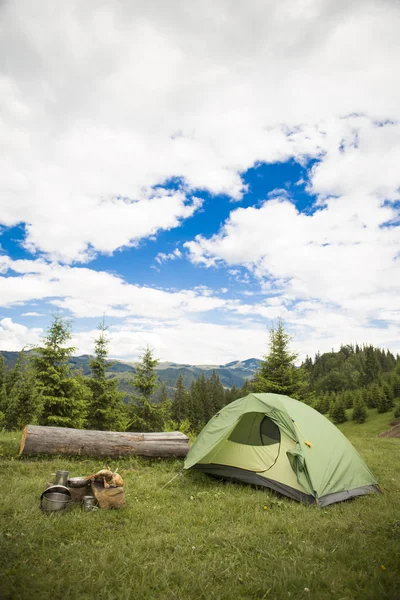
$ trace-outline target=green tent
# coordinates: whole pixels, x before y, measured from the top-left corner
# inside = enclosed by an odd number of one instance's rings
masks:
[[[254,393],[231,403],[225,407],[210,420],[201,432],[187,455],[184,465],[185,469],[195,468],[220,478],[239,481],[270,488],[291,498],[311,504],[317,504],[321,507],[367,493],[379,493],[377,482],[365,463],[345,436],[326,418],[308,405],[287,396],[269,393]]]

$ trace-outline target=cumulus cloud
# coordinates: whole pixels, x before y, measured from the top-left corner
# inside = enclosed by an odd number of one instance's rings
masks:
[[[154,350],[156,356],[163,360],[192,364],[223,364],[232,360],[236,360],[238,356],[247,357],[264,353],[266,349],[266,328],[259,324],[244,324],[228,325],[196,322],[184,318],[168,323],[156,320],[145,323],[130,322],[120,325],[110,327],[110,355],[117,359],[130,360],[136,360],[143,352],[148,343]],[[93,352],[93,338],[97,336],[97,331],[81,332],[74,336],[73,343],[83,352]],[[238,349],[238,338],[241,342]]]
[[[70,267],[54,263],[50,264],[42,260],[13,260],[5,256],[0,256],[0,271],[6,275],[0,277],[0,305],[11,306],[25,303],[34,300],[46,300],[55,306],[68,311],[78,318],[101,316],[105,314],[110,317],[125,317],[132,315],[169,320],[188,314],[193,314],[220,308],[226,304],[226,300],[210,295],[209,290],[184,290],[173,292],[128,283],[120,277],[103,271],[97,271],[84,267]]]
[[[142,318],[140,336],[151,335],[162,350],[168,339],[183,346],[178,355],[206,361],[215,348],[227,359],[257,354],[262,342],[255,319],[283,316],[306,348],[316,340],[321,350],[342,339],[392,344],[399,332],[399,241],[400,85],[395,77],[400,59],[400,5],[390,0],[280,0],[218,0],[119,2],[69,0],[55,9],[50,0],[34,5],[27,0],[2,3],[0,10],[0,56],[8,58],[0,64],[0,226],[24,225],[24,249],[47,260],[16,261],[0,256],[0,303],[4,306],[22,305],[32,299],[47,301],[79,318],[103,315]],[[216,235],[200,235],[185,245],[193,264],[209,267],[227,264],[234,282],[240,280],[248,299],[252,294],[250,272],[257,278],[267,299],[243,304],[200,287],[172,292],[129,283],[116,275],[68,265],[89,261],[99,253],[109,254],[181,225],[202,207],[195,190],[202,189],[240,201],[246,188],[242,174],[257,163],[295,160],[306,166],[310,158],[316,159],[305,183],[317,204],[306,213],[300,212],[288,194],[278,189],[257,206],[234,209]],[[221,311],[238,319],[231,335],[228,325],[197,324],[195,318],[205,311]],[[114,333],[127,354],[140,325],[129,323]],[[21,326],[3,319],[2,335],[23,337]],[[158,253],[155,263],[181,258],[178,250]],[[248,351],[245,322],[257,342],[252,352]],[[159,318],[163,336],[150,325]],[[39,330],[25,330],[28,339],[34,339]],[[176,323],[176,334],[172,334],[168,324]],[[180,181],[170,189],[169,180]]]
[[[267,200],[259,207],[240,208],[233,211],[219,232],[208,239],[200,235],[194,240],[185,244],[193,263],[210,267],[223,263],[229,265],[231,273],[236,273],[238,265],[249,269],[260,281],[267,293],[278,292],[282,300],[292,301],[314,299],[361,319],[367,323],[377,319],[398,325],[400,318],[397,301],[400,291],[400,234],[398,205],[400,181],[400,175],[395,166],[400,160],[400,125],[390,123],[383,126],[364,118],[355,117],[347,120],[338,132],[335,127],[325,142],[324,154],[310,173],[309,190],[316,195],[319,208],[310,214],[299,212],[294,203],[285,195]],[[335,318],[330,310],[330,325],[333,331]]]
[[[98,252],[108,253],[179,224],[194,213],[199,202],[192,198],[192,189],[201,188],[240,199],[244,189],[241,173],[258,161],[273,162],[320,155],[324,131],[317,130],[326,117],[334,119],[351,113],[366,114],[375,119],[394,119],[399,116],[400,87],[392,75],[399,67],[399,5],[388,0],[376,1],[299,0],[265,1],[193,0],[189,7],[178,0],[122,3],[71,0],[55,10],[50,0],[34,6],[27,0],[2,3],[0,55],[6,57],[0,75],[0,100],[1,104],[0,145],[2,209],[0,219],[4,225],[26,224],[26,248],[66,262],[87,261]],[[184,187],[175,193],[153,188],[173,177],[181,177]]]
[[[4,318],[0,320],[0,345],[1,349],[11,351],[20,351],[23,347],[28,348],[30,346],[38,344],[43,330],[40,328],[30,328],[15,322],[10,318]]]
[[[156,255],[155,260],[158,264],[162,264],[162,263],[170,260],[174,260],[182,258],[182,253],[177,247],[173,252],[169,253],[165,253],[161,252]]]

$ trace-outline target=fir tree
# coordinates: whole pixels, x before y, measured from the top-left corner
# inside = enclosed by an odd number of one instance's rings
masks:
[[[388,412],[392,408],[392,404],[391,402],[386,395],[383,388],[380,388],[379,390],[377,404],[377,409],[378,413],[383,413]]]
[[[246,378],[242,386],[239,390],[237,390],[236,396],[234,400],[244,397],[251,393],[252,391],[256,391],[254,389],[253,382]]]
[[[162,382],[159,388],[158,397],[157,399],[159,404],[167,402],[169,398],[168,399],[168,394],[167,387],[165,382]]]
[[[10,391],[8,409],[6,413],[5,425],[8,430],[22,429],[26,424],[36,424],[39,419],[42,407],[41,394],[36,383],[35,374],[28,363],[24,369],[20,371],[18,380],[15,380],[14,384]]]
[[[279,319],[276,329],[272,328],[270,331],[270,342],[269,353],[264,357],[264,361],[255,376],[253,382],[254,387],[257,392],[269,392],[286,395],[300,399],[306,399],[308,385],[307,372],[302,368],[296,368],[295,361],[298,356],[289,349],[290,336],[285,332],[283,322]]]
[[[3,355],[0,352],[0,429],[5,426],[6,414],[8,403],[6,387],[6,378],[5,363]]]
[[[326,395],[320,395],[314,407],[316,410],[322,414],[326,414],[329,410],[330,403],[329,400],[329,396],[325,394]]]
[[[172,419],[178,423],[182,423],[186,419],[190,419],[188,407],[188,393],[185,387],[183,382],[183,378],[182,374],[180,374],[176,383],[176,387],[173,400],[172,407]]]
[[[36,348],[32,361],[35,378],[39,393],[42,398],[43,407],[39,423],[43,425],[80,428],[84,425],[87,407],[87,389],[80,378],[73,373],[67,362],[76,348],[64,346],[71,338],[71,327],[70,322],[63,320],[60,316],[55,316],[41,347]]]
[[[345,405],[345,408],[348,409],[353,407],[355,397],[355,393],[352,389],[351,391],[347,391],[343,393],[343,401]]]
[[[195,394],[192,400],[192,412],[194,416],[194,423],[197,431],[201,430],[205,424],[212,416],[212,409],[209,396],[208,397],[207,383],[204,372],[195,380],[194,386]]]
[[[223,407],[224,403],[224,388],[215,370],[213,370],[211,377],[207,382],[207,391],[209,410],[209,414],[205,416],[207,421],[211,418]]]
[[[381,389],[379,385],[376,383],[373,384],[369,386],[369,391],[367,400],[367,404],[368,408],[376,408],[378,405],[381,393]]]
[[[130,420],[129,425],[129,429],[133,431],[141,431],[145,432],[158,431],[162,431],[165,418],[165,407],[161,405],[157,405],[152,402],[153,395],[159,386],[157,374],[155,368],[160,361],[154,357],[151,350],[148,345],[144,353],[140,358],[140,362],[136,366],[136,372],[129,383],[134,389],[136,393],[128,409]]]
[[[365,386],[373,383],[380,379],[382,369],[378,360],[376,352],[372,345],[365,348],[365,360],[363,380]]]
[[[345,408],[343,404],[340,400],[336,400],[338,401],[332,403],[330,410],[330,417],[334,423],[339,424],[345,422],[347,419]]]
[[[4,376],[4,382],[7,396],[10,397],[13,388],[19,379],[20,379],[24,361],[25,357],[25,347],[19,353],[15,364],[13,368],[6,372]]]
[[[364,423],[367,417],[367,410],[364,402],[361,395],[358,395],[354,402],[354,404],[352,416],[352,420],[360,424]]]
[[[232,388],[228,388],[224,390],[224,405],[226,405],[239,398],[238,393],[241,391],[237,389],[235,385],[233,385]]]
[[[122,402],[124,394],[118,391],[118,380],[115,378],[107,378],[106,374],[111,365],[107,360],[109,353],[109,340],[107,334],[107,327],[103,321],[98,327],[100,331],[99,337],[95,340],[94,357],[90,362],[91,376],[87,381],[91,394],[88,410],[87,423],[86,427],[89,429],[100,430],[120,430],[122,425],[121,421],[122,415]]]
[[[153,357],[153,353],[148,345],[144,353],[140,358],[140,362],[136,365],[136,372],[135,374],[129,383],[135,390],[135,391],[139,393],[140,397],[150,401],[157,388],[159,387],[158,376],[155,369],[159,362],[159,360]]]
[[[189,419],[192,424],[194,431],[200,431],[210,417],[208,417],[211,411],[209,404],[207,392],[207,385],[204,374],[203,372],[201,376],[192,381],[190,388],[190,398],[189,402],[190,410],[190,414]]]
[[[392,408],[394,405],[394,395],[392,387],[387,383],[384,383],[383,388],[383,392],[385,395],[389,408]]]
[[[394,375],[392,379],[392,387],[393,397],[396,398],[400,398],[400,376],[398,375]]]

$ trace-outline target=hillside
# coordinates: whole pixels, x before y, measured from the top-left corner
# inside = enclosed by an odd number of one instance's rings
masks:
[[[171,393],[179,376],[182,375],[185,386],[189,387],[192,381],[203,373],[208,380],[214,369],[219,377],[221,382],[225,388],[230,388],[234,386],[238,388],[242,387],[246,379],[252,378],[255,372],[261,363],[260,359],[252,358],[241,361],[234,361],[224,365],[198,365],[182,364],[171,362],[160,362],[156,369],[161,382],[165,382],[170,393]],[[128,380],[135,371],[135,363],[112,360],[108,372],[109,376],[117,378],[119,382],[120,389],[126,392],[131,391],[128,384]],[[75,356],[71,358],[70,363],[74,368],[82,370],[84,375],[90,375],[90,355],[85,354],[80,356]],[[0,351],[5,360],[5,367],[9,369],[13,368],[17,360],[18,352],[8,351]]]
[[[382,414],[371,408],[366,423],[361,425],[348,421],[339,427],[366,461],[384,491],[383,495],[366,496],[322,509],[297,503],[269,491],[238,484],[223,483],[198,472],[188,472],[182,485],[178,478],[163,488],[182,467],[182,461],[148,460],[132,457],[111,462],[124,477],[127,507],[120,511],[99,511],[89,514],[76,507],[54,518],[44,516],[39,509],[39,497],[52,473],[62,467],[76,476],[94,472],[103,465],[100,460],[51,457],[17,460],[20,433],[0,433],[0,467],[7,484],[0,508],[0,537],[3,549],[0,562],[0,596],[4,598],[37,599],[75,598],[79,581],[79,599],[110,598],[117,600],[132,598],[238,599],[259,598],[324,600],[339,599],[370,600],[399,598],[400,584],[399,556],[400,526],[400,441],[376,436],[389,428],[394,413]]]

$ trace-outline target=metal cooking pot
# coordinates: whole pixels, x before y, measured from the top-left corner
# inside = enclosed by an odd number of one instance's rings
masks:
[[[70,504],[71,500],[71,494],[68,488],[64,486],[60,485],[53,485],[46,489],[41,496],[40,504],[41,508],[44,512],[54,512],[62,510],[66,508]]]
[[[84,496],[83,501],[83,508],[84,512],[89,512],[97,508],[97,501],[95,497],[91,496]]]
[[[84,487],[88,485],[89,481],[87,478],[83,477],[72,477],[67,480],[67,486],[71,488],[80,488]]]
[[[54,482],[54,485],[60,485],[65,486],[67,483],[69,472],[67,471],[61,470],[57,470]]]

